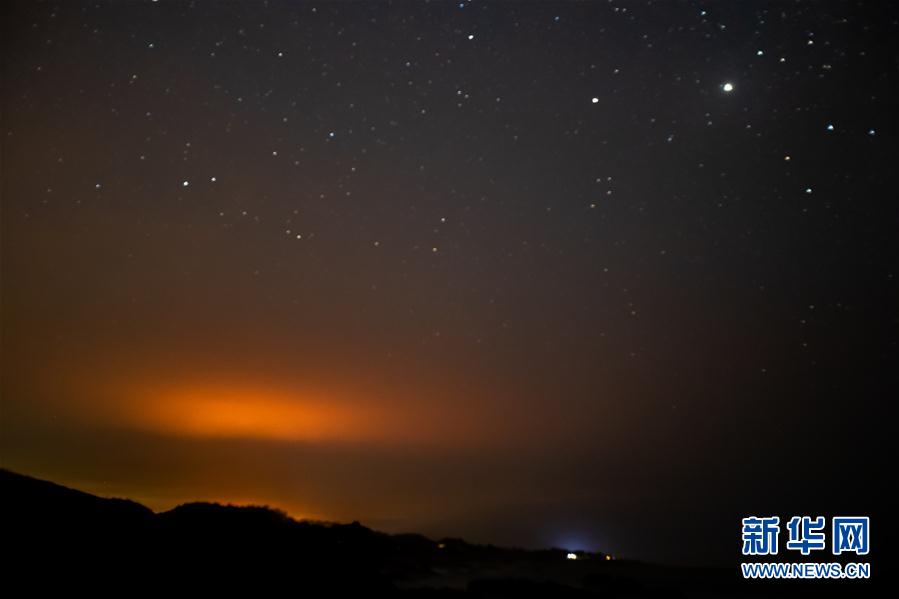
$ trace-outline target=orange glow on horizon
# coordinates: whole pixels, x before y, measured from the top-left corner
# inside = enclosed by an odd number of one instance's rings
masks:
[[[365,440],[382,436],[384,431],[376,430],[373,425],[378,420],[354,403],[339,399],[327,400],[305,393],[281,389],[247,388],[228,385],[190,385],[155,388],[117,394],[127,397],[128,410],[119,410],[119,418],[134,426],[156,432],[193,437],[253,438],[285,441]]]
[[[225,392],[211,392],[207,391],[177,394],[150,407],[146,423],[157,422],[170,431],[196,436],[258,437],[287,440],[302,439],[318,439],[340,437],[357,429],[359,423],[355,421],[352,411],[326,405],[255,393]]]
[[[344,383],[277,381],[248,376],[223,377],[206,374],[196,377],[158,375],[120,376],[84,386],[84,396],[92,402],[92,423],[103,427],[135,429],[157,434],[200,439],[250,439],[284,442],[297,441],[320,442],[372,442],[380,444],[449,445],[456,447],[493,442],[500,436],[491,427],[474,419],[473,401],[458,400],[445,389],[435,391],[424,386],[421,391],[370,386],[361,390]]]

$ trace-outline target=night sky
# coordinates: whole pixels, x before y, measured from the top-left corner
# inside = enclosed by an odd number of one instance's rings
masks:
[[[867,515],[886,478],[877,471],[897,362],[897,137],[899,9],[891,2],[403,2],[339,3],[136,1],[113,2],[4,2],[2,12],[2,466],[105,495],[128,496],[159,510],[193,499],[270,504],[299,517],[361,522],[375,528],[530,547],[559,546],[677,562],[731,561],[739,550],[739,518],[752,514]]]

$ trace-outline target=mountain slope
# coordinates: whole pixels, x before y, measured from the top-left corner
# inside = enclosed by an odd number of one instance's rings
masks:
[[[359,524],[332,524],[297,521],[276,510],[262,507],[240,507],[192,502],[158,514],[133,501],[103,498],[0,469],[0,531],[5,555],[2,579],[7,587],[28,589],[34,592],[89,592],[93,595],[128,596],[139,592],[217,594],[325,596],[480,597],[550,597],[813,596],[839,588],[830,581],[785,581],[781,584],[738,580],[736,566],[732,571],[676,568],[605,559],[603,554],[578,553],[578,560],[568,560],[564,550],[529,551],[474,545],[450,538],[436,542],[417,534],[391,535],[371,530]],[[855,597],[872,590],[871,586],[854,580],[849,589]]]

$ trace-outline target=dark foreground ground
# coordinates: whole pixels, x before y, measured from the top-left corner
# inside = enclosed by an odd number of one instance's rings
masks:
[[[741,580],[737,564],[727,569],[669,567],[632,561],[606,559],[606,555],[581,553],[576,560],[568,560],[563,550],[529,551],[474,545],[455,539],[432,540],[415,534],[391,535],[374,531],[359,524],[332,524],[297,521],[269,508],[224,506],[205,503],[187,504],[159,514],[133,501],[103,498],[0,469],[0,536],[3,544],[2,573],[5,588],[23,589],[30,595],[76,590],[98,595],[123,597],[146,593],[227,593],[231,595],[313,597],[325,596],[480,597],[488,598],[537,597],[666,597],[873,596],[877,590],[873,581],[786,581],[779,583]]]

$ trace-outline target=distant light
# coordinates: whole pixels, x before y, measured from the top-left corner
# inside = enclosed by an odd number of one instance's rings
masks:
[[[475,34],[470,34],[467,36],[468,40],[473,40],[475,36],[473,35]]]
[[[214,176],[210,178],[211,183],[212,182],[216,182],[217,180],[218,179]]]
[[[763,50],[758,50],[756,54],[758,56],[763,56],[764,54]]]
[[[805,189],[805,193],[808,194],[812,194],[813,191],[812,188],[809,187]]]
[[[828,124],[826,128],[826,130],[831,132],[834,131],[834,125],[832,124]]]
[[[874,130],[873,128],[868,130],[868,135],[871,136],[875,136],[876,134],[875,128]]]
[[[597,97],[593,97],[591,101],[592,101],[593,104],[597,104],[599,102],[599,98]]]
[[[182,186],[184,187],[188,187],[189,185],[189,181],[186,180],[182,182]]]
[[[576,560],[578,557],[576,553],[570,552],[568,554],[567,552],[566,558],[569,560]]]
[[[732,92],[734,89],[733,83],[727,82],[723,84],[722,88],[724,92]]]
[[[604,556],[606,561],[611,561],[612,557],[612,556],[608,554]]]

